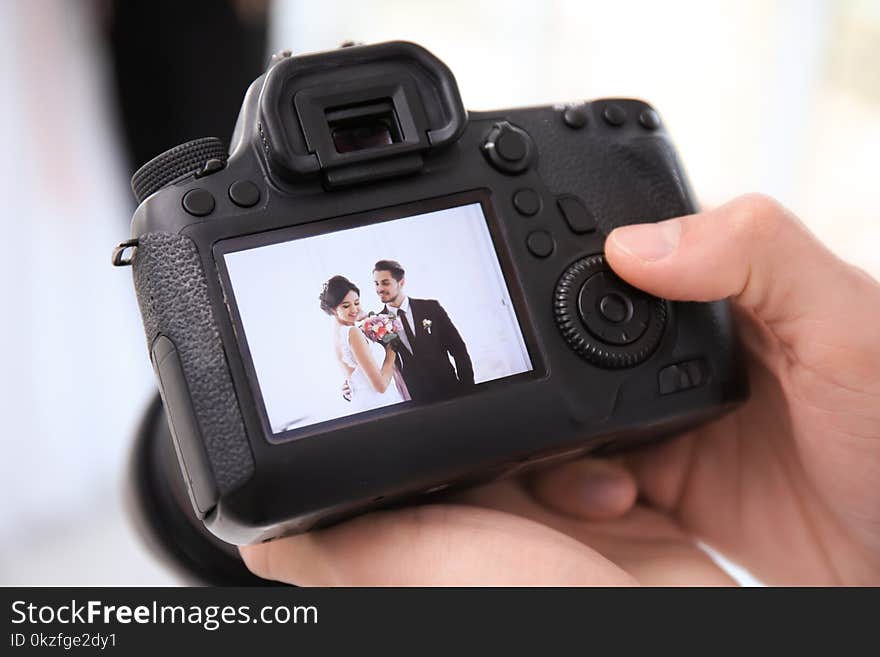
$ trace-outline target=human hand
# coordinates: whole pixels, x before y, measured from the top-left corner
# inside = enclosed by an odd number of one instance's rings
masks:
[[[396,355],[400,350],[404,349],[404,346],[402,340],[398,334],[394,338],[389,341],[386,345],[386,350],[390,350]]]
[[[259,575],[300,584],[717,584],[731,582],[696,545],[697,540],[708,543],[770,584],[880,583],[880,402],[880,347],[875,326],[880,318],[880,287],[872,278],[836,258],[785,210],[767,198],[753,196],[741,198],[715,211],[655,224],[619,229],[609,236],[605,252],[610,265],[631,284],[669,299],[706,301],[732,296],[749,359],[752,398],[734,413],[665,444],[613,461],[585,461],[567,464],[530,479],[506,481],[467,492],[450,503],[374,513],[325,530],[241,549],[247,564]]]
[[[664,513],[684,531],[713,546],[769,584],[880,584],[880,316],[880,285],[866,273],[840,260],[807,231],[797,218],[770,199],[753,194],[702,215],[615,231],[606,243],[606,258],[618,274],[635,286],[668,299],[704,301],[732,296],[748,358],[752,399],[734,413],[686,434],[683,438],[630,456],[628,462],[646,504]]]
[[[240,548],[245,563],[257,575],[303,586],[357,585],[479,586],[483,585],[552,586],[590,585],[627,586],[636,584],[725,585],[734,583],[686,534],[655,512],[632,508],[636,493],[633,479],[620,462],[584,460],[563,465],[533,479],[511,479],[475,489],[434,504],[371,513],[329,528]]]

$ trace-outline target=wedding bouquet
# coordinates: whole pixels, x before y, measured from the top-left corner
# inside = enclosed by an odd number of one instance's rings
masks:
[[[384,346],[390,345],[396,349],[401,343],[400,335],[403,331],[403,327],[400,319],[394,316],[386,314],[377,314],[371,311],[368,316],[358,324],[361,329],[367,337],[367,338]]]

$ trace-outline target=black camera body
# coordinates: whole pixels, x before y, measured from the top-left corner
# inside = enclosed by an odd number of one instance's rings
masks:
[[[132,221],[132,239],[116,248],[115,264],[131,264],[150,351],[183,474],[196,512],[210,531],[230,543],[247,544],[307,530],[385,505],[518,472],[529,467],[592,452],[609,452],[657,440],[717,417],[747,398],[747,389],[728,302],[682,303],[656,299],[626,285],[609,270],[602,256],[605,236],[616,226],[692,213],[696,208],[686,177],[657,113],[642,101],[620,99],[466,114],[449,68],[422,48],[411,43],[393,42],[296,57],[280,56],[248,90],[228,154],[217,139],[197,140],[168,151],[135,173],[132,185],[140,203]],[[356,258],[380,259],[400,244],[416,261],[407,263],[406,288],[415,296],[419,283],[409,271],[421,267],[423,281],[450,281],[442,305],[477,309],[448,314],[469,349],[474,374],[467,382],[463,357],[449,358],[462,385],[444,396],[348,408],[341,389],[346,373],[309,367],[272,370],[274,360],[324,357],[324,339],[309,344],[285,316],[312,317],[320,288],[312,296],[289,298],[288,291],[303,282],[249,264],[272,252],[278,267],[305,267],[300,246],[322,254],[301,271],[325,280],[337,270],[318,271],[321,262],[353,263]],[[309,411],[310,379],[339,382],[320,402],[343,410],[335,418]],[[433,318],[413,319],[416,340],[441,339],[439,310]],[[431,249],[463,256],[429,262]],[[288,335],[292,339],[258,344],[258,335]],[[285,383],[306,382],[287,402]],[[497,328],[495,338],[473,328],[483,322]],[[488,263],[485,277],[471,274],[480,263]],[[276,424],[270,402],[282,409]]]

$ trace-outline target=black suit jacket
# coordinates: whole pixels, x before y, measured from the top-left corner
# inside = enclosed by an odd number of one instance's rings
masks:
[[[450,397],[465,391],[474,384],[473,366],[465,344],[458,331],[439,302],[435,300],[408,298],[414,326],[413,352],[409,352],[404,345],[398,352],[398,364],[411,397],[415,401],[426,401]],[[449,361],[450,354],[454,360],[455,368]],[[390,313],[386,305],[382,312]]]

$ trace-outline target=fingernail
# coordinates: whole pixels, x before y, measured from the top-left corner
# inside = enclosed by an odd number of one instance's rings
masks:
[[[643,260],[654,261],[661,259],[671,254],[678,247],[681,231],[681,223],[677,218],[657,223],[651,223],[632,225],[619,228],[613,231],[610,237],[617,247],[631,255]]]

